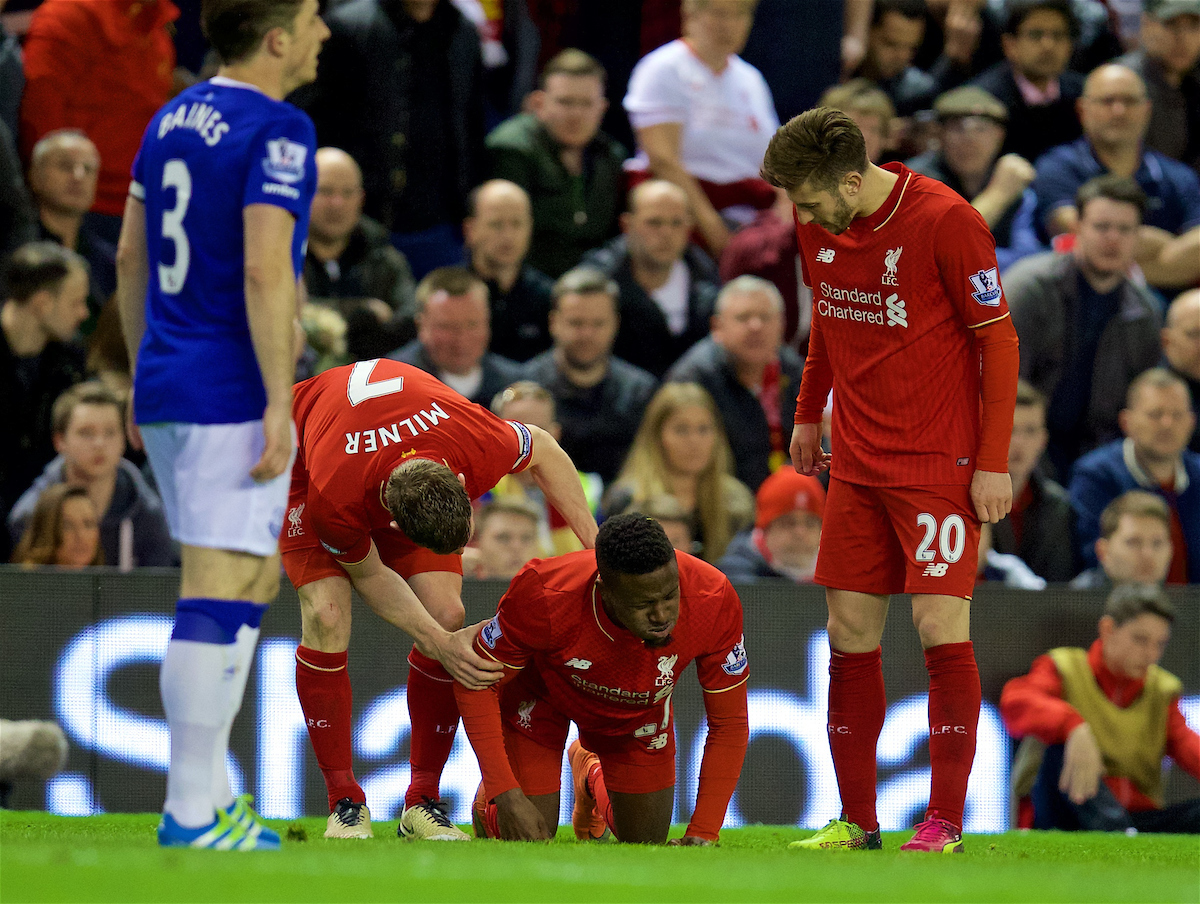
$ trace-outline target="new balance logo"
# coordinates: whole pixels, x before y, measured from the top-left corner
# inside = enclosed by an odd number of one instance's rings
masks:
[[[592,662],[588,660],[579,658],[573,658],[564,663],[564,666],[580,670],[587,670],[592,666]]]
[[[834,261],[835,251],[829,248],[823,248],[817,252],[816,257],[817,262],[824,263],[831,263]]]
[[[939,578],[945,576],[948,571],[948,564],[944,563],[931,563],[926,566],[922,576],[938,577]]]
[[[887,325],[908,328],[906,304],[903,300],[899,300],[897,295],[893,292],[885,301],[887,309]]]
[[[646,745],[649,750],[659,750],[665,748],[668,742],[668,736],[666,733],[662,733],[651,739]]]

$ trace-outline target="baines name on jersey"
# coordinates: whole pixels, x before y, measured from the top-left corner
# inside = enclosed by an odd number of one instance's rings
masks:
[[[159,124],[157,137],[161,139],[176,128],[186,128],[196,131],[209,147],[215,146],[230,129],[229,123],[222,121],[221,113],[210,105],[198,102],[188,105],[183,103],[172,113],[164,115]]]
[[[370,453],[386,447],[391,444],[400,444],[406,439],[415,437],[429,430],[443,420],[448,420],[449,416],[435,401],[429,410],[415,412],[412,416],[374,429],[345,434],[346,438],[345,451],[349,456],[361,452]],[[402,428],[408,432],[408,437],[403,435]]]

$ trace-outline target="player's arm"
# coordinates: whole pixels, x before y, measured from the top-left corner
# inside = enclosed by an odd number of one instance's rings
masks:
[[[244,207],[245,261],[244,287],[247,315],[253,346],[266,390],[267,404],[263,417],[266,443],[262,456],[251,472],[253,479],[265,482],[282,474],[288,465],[293,447],[291,416],[292,392],[295,370],[295,322],[297,318],[297,285],[292,263],[292,246],[295,224],[294,216],[284,208],[269,204],[254,203]]]
[[[1140,235],[1155,228],[1143,226],[1139,235],[1139,252],[1137,259],[1148,282],[1157,287],[1178,288],[1200,283],[1200,226],[1195,227],[1177,238],[1162,230],[1155,230],[1154,239],[1143,243],[1154,250],[1142,253],[1143,242]]]
[[[695,807],[684,838],[716,842],[729,804],[737,785],[748,744],[748,718],[747,681],[743,680],[735,687],[704,692],[703,697],[708,727],[701,767]]]
[[[1063,686],[1061,677],[1049,654],[1035,658],[1029,673],[1010,679],[1003,687],[1000,699],[1000,714],[1007,730],[1014,738],[1033,736],[1048,745],[1063,744],[1074,729],[1085,721],[1076,709],[1063,699]]]
[[[1167,722],[1167,735],[1165,751],[1182,769],[1196,779],[1200,779],[1200,735],[1189,727],[1179,707],[1179,701],[1176,697],[1168,711]]]
[[[719,213],[713,206],[698,182],[683,166],[680,157],[680,150],[683,126],[682,122],[664,122],[635,129],[638,145],[646,152],[650,168],[655,177],[669,181],[679,186],[685,191],[698,228],[714,257],[719,257],[730,237],[730,232]]]
[[[116,257],[117,281],[116,299],[131,372],[136,373],[138,351],[145,331],[145,309],[149,275],[149,264],[146,231],[145,207],[143,201],[132,195],[127,197]],[[133,418],[133,405],[129,404],[126,412],[127,430],[131,447],[142,449],[141,439]],[[131,191],[142,191],[139,185]]]
[[[527,425],[532,437],[532,449],[528,471],[548,501],[564,518],[586,549],[594,548],[597,525],[583,490],[578,471],[568,455],[549,433],[535,426]]]
[[[833,384],[833,376],[819,322],[815,318],[811,326],[808,353],[806,359],[794,417],[795,425],[790,445],[791,460],[797,472],[807,475],[814,475],[829,468],[832,456],[821,448],[821,442],[824,408]]]
[[[370,607],[386,621],[413,637],[422,652],[438,660],[455,680],[471,688],[484,688],[499,679],[503,667],[494,661],[479,656],[471,647],[475,626],[455,632],[448,632],[435,621],[403,578],[383,563],[372,540],[368,557],[355,564],[341,563],[359,594]]]

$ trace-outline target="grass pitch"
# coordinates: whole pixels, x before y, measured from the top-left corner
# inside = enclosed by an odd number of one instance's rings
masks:
[[[809,834],[789,827],[758,827],[723,831],[721,848],[639,848],[610,844],[576,844],[568,826],[548,845],[473,842],[469,844],[409,843],[395,837],[395,823],[378,823],[373,841],[325,841],[323,818],[271,823],[292,836],[282,852],[241,854],[157,848],[154,833],[158,815],[112,815],[69,819],[36,812],[0,812],[0,901],[50,901],[129,902],[247,901],[414,902],[595,902],[830,901],[852,903],[881,901],[1200,902],[1200,840],[1193,836],[1026,833],[968,837],[964,855],[900,854],[897,849],[911,833],[884,833],[884,852],[829,854],[786,850],[786,843]]]

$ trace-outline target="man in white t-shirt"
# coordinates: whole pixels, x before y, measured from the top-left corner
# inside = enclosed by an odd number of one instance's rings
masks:
[[[709,250],[718,255],[730,237],[730,222],[735,226],[749,222],[755,210],[771,206],[775,195],[758,176],[765,149],[779,123],[771,93],[761,73],[738,56],[749,35],[757,0],[682,0],[683,37],[653,51],[636,64],[624,102],[640,148],[631,168],[675,183],[686,191],[700,233]]]

